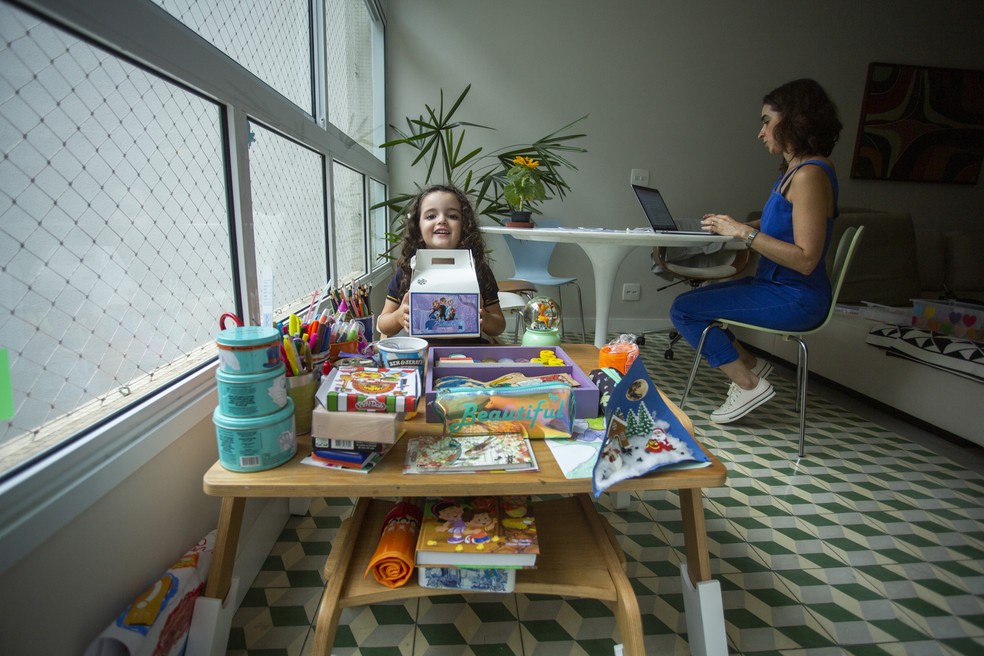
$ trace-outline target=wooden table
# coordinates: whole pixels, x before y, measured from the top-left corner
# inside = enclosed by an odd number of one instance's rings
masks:
[[[515,590],[519,593],[538,593],[599,599],[612,603],[626,656],[644,656],[641,614],[625,570],[624,557],[607,522],[597,512],[591,499],[591,479],[566,479],[543,440],[534,440],[534,450],[541,470],[536,473],[408,475],[402,473],[406,444],[405,438],[367,475],[333,471],[300,464],[311,448],[309,440],[301,439],[296,457],[286,464],[263,472],[235,473],[215,464],[204,476],[204,492],[222,499],[216,544],[205,596],[223,600],[228,595],[246,498],[256,497],[359,497],[352,515],[343,522],[324,569],[327,581],[316,621],[314,654],[330,654],[341,608],[416,597],[461,593],[457,591],[422,588],[414,581],[394,590],[363,576],[379,536],[384,515],[393,504],[374,497],[397,497],[503,495],[573,495],[565,498],[535,503],[541,550],[536,569],[518,571]],[[702,488],[723,486],[727,474],[724,465],[710,453],[711,467],[673,471],[626,480],[611,487],[610,491],[678,489],[685,540],[687,583],[696,586],[711,579],[701,492]],[[563,345],[564,349],[585,372],[597,367],[598,351],[593,345]],[[423,407],[416,417],[405,424],[409,434],[439,434],[442,425],[425,423]],[[688,430],[693,431],[689,418],[667,399],[667,403]],[[710,618],[716,632],[723,636],[723,618]],[[689,627],[691,612],[702,612],[687,605]]]

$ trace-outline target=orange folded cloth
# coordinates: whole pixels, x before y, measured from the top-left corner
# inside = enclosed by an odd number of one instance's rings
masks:
[[[413,574],[417,539],[423,510],[414,499],[404,499],[397,503],[385,517],[379,542],[364,575],[368,576],[370,570],[378,582],[391,588],[396,588],[405,584]]]

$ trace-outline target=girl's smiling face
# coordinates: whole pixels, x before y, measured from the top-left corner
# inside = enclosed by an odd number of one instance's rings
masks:
[[[462,231],[462,210],[460,201],[454,194],[443,191],[435,191],[424,197],[421,202],[419,225],[422,237],[427,247],[434,249],[456,249],[461,241]]]

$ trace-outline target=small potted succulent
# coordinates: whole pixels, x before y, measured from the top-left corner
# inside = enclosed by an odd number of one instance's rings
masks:
[[[513,160],[513,165],[506,173],[507,182],[503,188],[503,197],[512,209],[511,219],[513,223],[523,224],[532,227],[531,217],[532,212],[529,208],[536,202],[547,199],[546,191],[538,169],[540,162],[532,158],[517,155]]]

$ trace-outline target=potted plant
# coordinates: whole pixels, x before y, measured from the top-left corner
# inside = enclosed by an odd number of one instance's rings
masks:
[[[532,210],[524,208],[531,207],[534,202],[548,199],[543,182],[540,178],[539,170],[540,162],[535,159],[518,155],[513,160],[513,165],[506,173],[507,182],[503,189],[503,197],[513,210],[511,215],[512,221],[510,225],[516,224],[526,227],[532,227],[531,218]]]
[[[486,154],[481,147],[468,150],[463,149],[467,128],[494,129],[489,127],[457,119],[456,115],[471,88],[469,84],[447,110],[442,89],[438,107],[425,106],[425,115],[406,119],[407,129],[390,126],[400,137],[382,144],[382,148],[411,148],[417,152],[411,166],[426,165],[424,176],[414,192],[395,194],[372,208],[387,207],[395,213],[397,218],[393,233],[386,234],[392,244],[399,241],[409,204],[421,189],[439,182],[453,184],[473,199],[476,215],[485,216],[500,224],[511,216],[512,208],[503,191],[509,185],[508,172],[516,166],[517,157],[529,158],[537,162],[536,174],[544,193],[563,199],[570,188],[563,176],[565,169],[577,170],[566,157],[568,153],[582,153],[588,151],[569,143],[587,135],[565,132],[587,116],[582,117],[529,144],[513,145]]]

